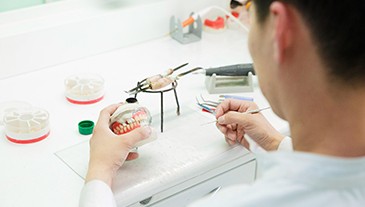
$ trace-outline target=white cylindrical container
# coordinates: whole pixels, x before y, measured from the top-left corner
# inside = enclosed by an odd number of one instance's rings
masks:
[[[24,108],[14,109],[4,114],[3,122],[5,129],[5,135],[8,140],[14,143],[23,144],[27,144],[34,143],[40,141],[44,139],[48,136],[50,132],[49,121],[49,113],[43,109],[31,107],[27,107],[29,108]]]
[[[104,95],[104,80],[101,76],[94,74],[80,74],[74,75],[69,77],[65,79],[65,95],[67,100],[72,103],[77,104],[92,104],[98,102],[103,99]]]

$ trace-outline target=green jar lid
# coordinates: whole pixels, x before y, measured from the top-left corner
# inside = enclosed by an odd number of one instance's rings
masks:
[[[79,123],[78,125],[79,133],[83,135],[88,135],[92,134],[94,126],[94,122],[89,120],[84,120],[80,122]]]

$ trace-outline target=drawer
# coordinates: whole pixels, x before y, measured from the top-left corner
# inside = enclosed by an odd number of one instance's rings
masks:
[[[185,206],[192,202],[209,194],[219,188],[239,183],[250,183],[254,181],[256,172],[256,160],[252,160],[248,162],[229,169],[225,171],[221,169],[217,169],[221,172],[209,172],[202,175],[195,179],[192,179],[152,196],[142,200],[138,203],[129,206],[131,207],[140,207],[147,206],[158,207]]]

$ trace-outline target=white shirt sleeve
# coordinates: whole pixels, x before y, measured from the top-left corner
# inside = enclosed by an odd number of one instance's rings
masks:
[[[284,137],[284,138],[279,145],[277,150],[280,151],[293,151],[292,139],[289,137],[288,136]]]
[[[94,180],[87,182],[82,189],[79,203],[79,207],[116,207],[116,203],[114,197],[114,196],[110,188],[105,182],[98,180]]]
[[[280,143],[278,147],[277,151],[293,151],[292,141],[291,137],[287,136],[285,136],[283,140]],[[262,153],[267,152],[266,150],[259,146],[256,142],[252,140],[249,136],[245,135],[245,138],[249,144],[250,148],[250,151],[256,154],[257,153]]]

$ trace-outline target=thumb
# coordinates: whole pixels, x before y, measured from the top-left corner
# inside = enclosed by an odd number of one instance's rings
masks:
[[[152,133],[152,129],[148,126],[143,126],[145,127],[140,127],[132,131],[127,133],[128,134],[119,135],[122,136],[122,139],[125,139],[130,146],[133,147],[139,142],[144,140],[148,138],[151,134]]]
[[[246,115],[241,113],[242,112],[231,111],[229,112],[228,112],[224,115],[218,118],[218,123],[222,125],[237,124],[245,124],[243,123],[247,122],[247,117]]]

